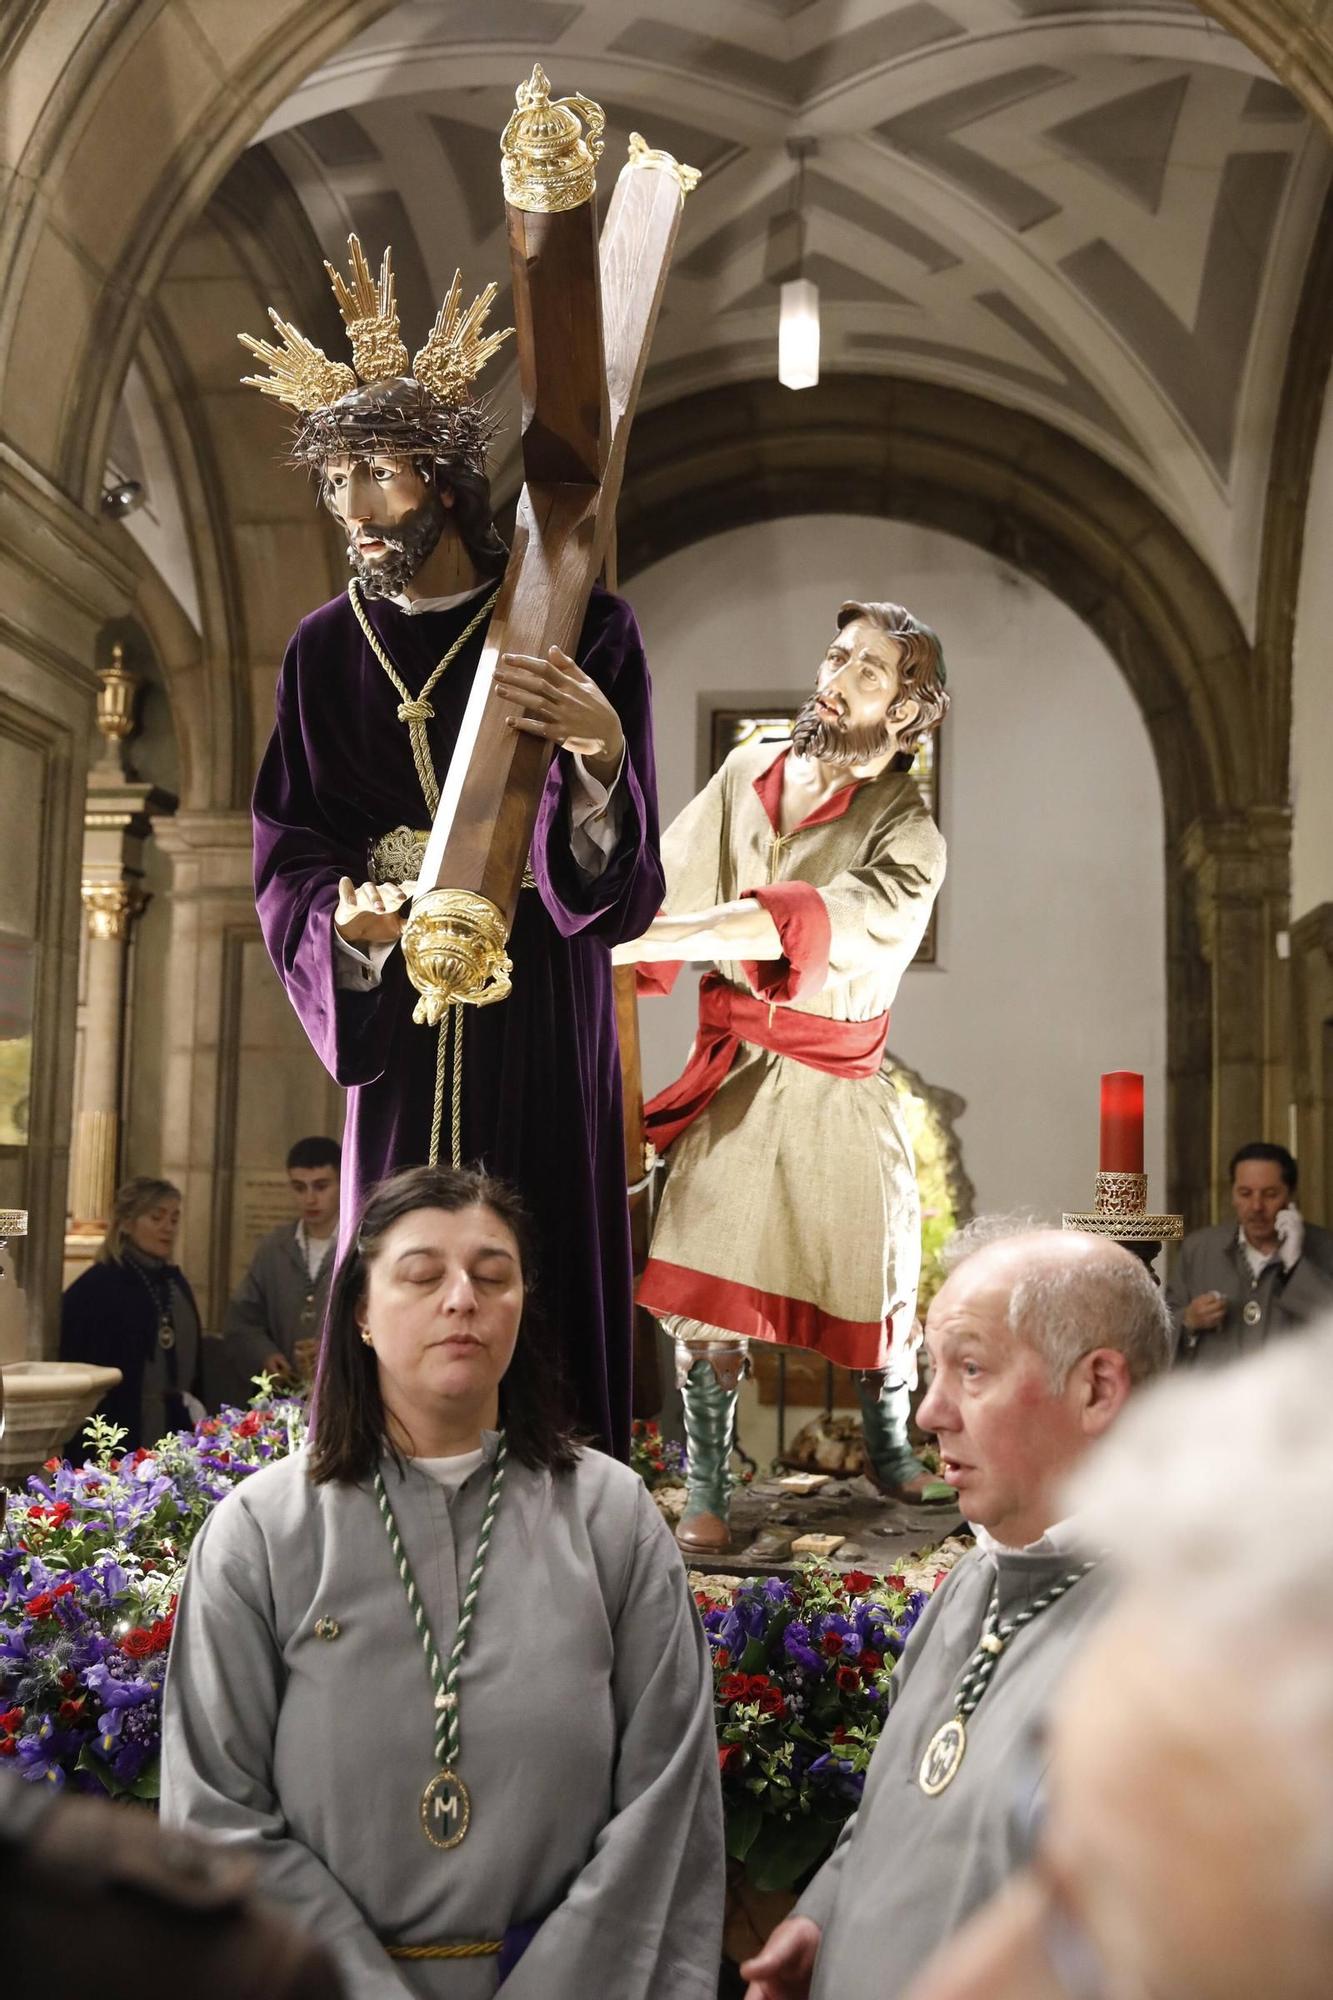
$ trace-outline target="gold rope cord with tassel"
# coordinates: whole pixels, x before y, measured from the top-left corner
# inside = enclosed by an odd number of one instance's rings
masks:
[[[413,698],[371,624],[361,601],[357,580],[353,577],[347,584],[348,598],[366,640],[400,697],[397,718],[408,727],[418,776],[429,812],[433,818],[438,809],[440,794],[425,727],[435,714],[428,697],[457,655],[495,606],[499,593],[498,585],[432,671],[419,697]]]
[[[439,808],[439,788],[426,731],[426,723],[435,717],[428,697],[455,658],[494,607],[499,595],[498,585],[432,671],[419,697],[413,698],[370,623],[360,598],[355,577],[347,583],[348,599],[367,642],[401,699],[396,718],[408,727],[417,774],[431,819]],[[437,1041],[436,1075],[428,1164],[437,1165],[442,1134],[445,1085],[449,1070],[448,1047],[451,1020],[453,1025],[453,1048],[451,1122],[451,1164],[461,1168],[461,1104],[463,1057],[463,1024],[461,1003],[451,1003],[441,1021]],[[477,1949],[418,1948],[411,1955],[478,1956]]]

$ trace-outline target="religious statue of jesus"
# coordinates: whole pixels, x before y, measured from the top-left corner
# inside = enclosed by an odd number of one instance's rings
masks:
[[[948,709],[942,648],[934,632],[894,602],[843,603],[812,695],[798,714],[789,748],[761,742],[736,749],[663,837],[667,905],[641,938],[616,950],[616,962],[637,964],[640,992],[667,991],[683,961],[712,960],[700,986],[698,1032],[685,1074],[646,1107],[647,1135],[670,1154],[665,1190],[638,1298],[675,1336],[689,1453],[689,1492],[677,1539],[686,1550],[721,1554],[729,1545],[730,1456],[737,1396],[750,1337],[811,1350],[857,1373],[869,1472],[885,1492],[904,1499],[942,1498],[909,1445],[907,1360],[920,1265],[920,1215],[912,1150],[884,1058],[891,1000],[921,941],[945,868],[945,845],[909,772],[916,747]]]
[[[409,371],[387,250],[376,284],[353,237],[350,282],[330,269],[356,365],[334,362],[274,314],[281,347],[243,337],[272,373],[249,381],[299,410],[290,457],[316,474],[322,498],[348,539],[348,591],[303,618],[288,647],[277,686],[277,719],[253,793],[255,877],[259,921],[273,962],[318,1056],[348,1092],[341,1209],[349,1227],[369,1187],[397,1169],[433,1158],[443,1142],[518,1187],[537,1227],[541,1294],[577,1425],[604,1448],[628,1455],[632,1290],[619,1067],[609,946],[642,932],[662,900],[648,674],[634,614],[616,595],[594,589],[575,657],[502,656],[493,695],[517,710],[510,726],[556,744],[508,947],[514,970],[512,996],[497,1005],[456,1010],[454,1058],[446,1062],[439,1029],[413,1023],[415,995],[398,945],[432,820],[450,766],[508,553],[492,516],[485,455],[495,424],[470,385],[503,336],[480,333],[494,286],[464,312],[458,278]]]

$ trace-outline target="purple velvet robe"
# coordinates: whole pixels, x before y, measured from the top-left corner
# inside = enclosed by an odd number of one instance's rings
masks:
[[[632,1304],[619,1059],[609,947],[643,933],[663,901],[648,672],[634,615],[623,601],[597,588],[589,606],[576,657],[616,706],[626,741],[620,838],[603,874],[588,878],[572,859],[566,786],[571,759],[558,752],[548,776],[530,854],[537,888],[522,891],[509,946],[513,992],[502,1004],[464,1010],[463,1157],[516,1184],[536,1224],[541,1299],[576,1421],[597,1443],[623,1457],[628,1451]],[[332,921],[340,875],[367,880],[369,849],[398,825],[424,829],[431,824],[393,686],[368,646],[344,595],[305,617],[290,643],[277,687],[277,723],[259,772],[253,801],[257,908],[267,947],[316,1053],[348,1093],[342,1179],[344,1231],[350,1229],[367,1189],[385,1175],[428,1159],[438,1031],[411,1022],[416,997],[399,951],[389,953],[380,988],[360,993],[337,988]],[[368,618],[413,695],[476,610],[476,599],[454,609],[411,617],[384,601],[368,601]],[[442,787],[483,646],[484,625],[463,649],[430,696],[436,718],[427,726],[438,780]]]

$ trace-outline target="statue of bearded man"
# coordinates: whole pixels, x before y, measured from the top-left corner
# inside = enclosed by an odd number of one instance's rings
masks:
[[[948,709],[942,648],[934,632],[894,602],[845,602],[788,748],[763,741],[738,748],[663,836],[667,906],[642,938],[616,952],[618,961],[638,963],[640,991],[667,991],[682,961],[713,961],[700,986],[698,1031],[685,1073],[646,1107],[647,1133],[669,1156],[669,1172],[638,1296],[675,1337],[689,1451],[689,1491],[677,1539],[690,1552],[717,1556],[729,1548],[730,1457],[739,1384],[750,1338],[809,1349],[857,1373],[868,1471],[887,1494],[910,1501],[952,1499],[952,1490],[931,1480],[908,1443],[908,1362],[920,1261],[920,1215],[911,1145],[884,1058],[891,1000],[920,942],[945,869],[945,846],[909,772],[916,746]]]
[[[439,1029],[413,1024],[414,993],[398,946],[425,843],[455,749],[508,553],[494,523],[485,459],[495,423],[468,385],[502,335],[479,335],[493,287],[464,314],[456,282],[410,373],[400,337],[388,251],[376,287],[353,237],[351,283],[329,269],[352,341],[355,370],[330,360],[274,315],[283,346],[246,340],[273,372],[250,381],[301,411],[290,455],[318,477],[322,497],[347,539],[348,591],[305,616],[291,639],[278,681],[275,728],[262,761],[253,797],[256,904],[269,953],[317,1054],[348,1092],[342,1175],[343,1233],[350,1231],[371,1184],[448,1146],[456,1088],[458,1154],[517,1185],[535,1222],[543,1298],[563,1363],[572,1419],[603,1448],[628,1451],[632,1301],[619,1071],[609,947],[645,928],[662,898],[648,674],[634,615],[620,598],[595,589],[575,655],[502,656],[493,692],[521,710],[511,726],[556,744],[510,940],[514,990],[502,1005],[459,1010],[448,1060]]]

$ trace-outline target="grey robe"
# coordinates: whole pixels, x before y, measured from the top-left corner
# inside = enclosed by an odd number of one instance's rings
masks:
[[[295,1909],[338,1960],[350,2000],[480,2000],[497,1990],[496,1960],[391,1962],[381,1946],[499,1938],[511,1924],[545,1919],[504,1989],[505,2000],[714,2000],[720,1958],[724,1861],[710,1662],[683,1568],[662,1517],[635,1473],[590,1449],[572,1473],[554,1478],[510,1462],[461,1681],[461,1773],[472,1794],[472,1824],[461,1847],[444,1853],[427,1844],[417,1820],[421,1791],[434,1772],[432,1695],[423,1653],[370,1486],[313,1485],[304,1452],[250,1478],[220,1504],[195,1541],[181,1599],[164,1701],[162,1817],[253,1855],[264,1891]],[[404,1544],[442,1657],[451,1647],[490,1476],[487,1462],[452,1495],[416,1467],[384,1469]],[[337,1620],[339,1637],[316,1637],[319,1619]]]
[[[1040,1773],[1030,1735],[1077,1648],[1107,1606],[1103,1573],[1093,1571],[1012,1638],[972,1719],[963,1762],[950,1787],[932,1799],[920,1791],[916,1774],[933,1733],[954,1714],[957,1683],[979,1641],[997,1575],[1002,1618],[1078,1564],[1068,1553],[1006,1552],[995,1558],[974,1552],[957,1566],[927,1606],[893,1675],[891,1708],[869,1769],[862,1805],[797,1907],[823,1929],[811,2000],[897,2000],[939,1945],[1029,1857]]]
[[[228,1370],[227,1395],[244,1405],[253,1393],[250,1381],[276,1350],[291,1363],[297,1340],[319,1337],[332,1276],[337,1262],[336,1250],[331,1247],[313,1284],[297,1232],[297,1223],[280,1224],[259,1243],[246,1273],[228,1305],[224,1326],[225,1356]]]
[[[1275,1262],[1255,1281],[1238,1236],[1238,1225],[1232,1222],[1194,1231],[1185,1240],[1166,1293],[1178,1339],[1177,1362],[1206,1366],[1219,1365],[1265,1345],[1270,1338],[1290,1334],[1333,1307],[1333,1234],[1306,1222],[1302,1255],[1288,1274]],[[1218,1328],[1193,1334],[1183,1328],[1182,1314],[1192,1299],[1212,1290],[1223,1293],[1229,1301],[1226,1317]],[[1260,1308],[1260,1318],[1252,1327],[1244,1323],[1243,1308],[1252,1298]]]

